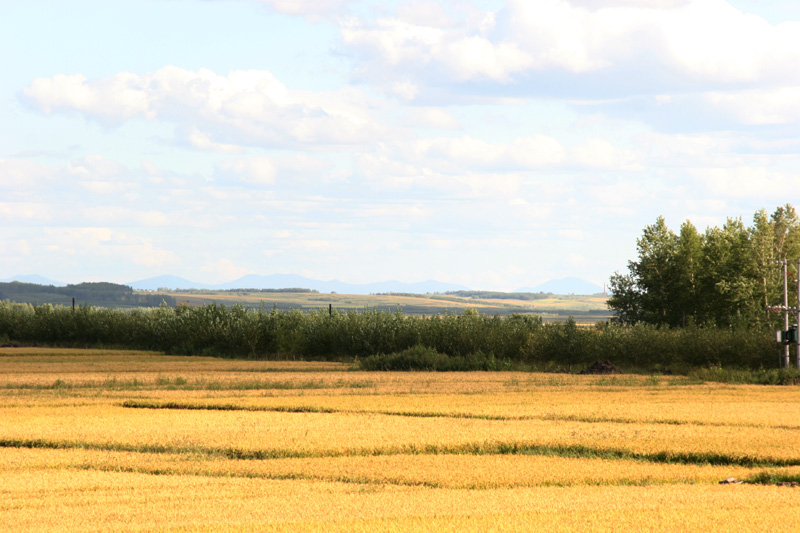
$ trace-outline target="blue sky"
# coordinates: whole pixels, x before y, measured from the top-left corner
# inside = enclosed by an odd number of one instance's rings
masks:
[[[170,273],[204,283],[221,283],[248,274],[286,273],[358,283],[396,279],[410,282],[434,279],[486,290],[510,290],[572,275],[600,284],[635,257],[635,239],[661,214],[675,230],[687,218],[701,229],[740,216],[748,225],[756,210],[800,201],[800,2],[778,0],[550,0],[524,1],[174,0],[54,1],[2,2],[0,104],[0,279],[33,273],[64,282],[103,281],[127,282]]]

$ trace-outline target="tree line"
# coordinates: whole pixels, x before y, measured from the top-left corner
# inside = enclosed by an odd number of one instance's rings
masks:
[[[683,222],[677,234],[668,228],[663,217],[659,217],[654,224],[645,227],[642,236],[637,239],[637,260],[629,261],[627,273],[616,273],[610,277],[611,296],[608,301],[609,308],[616,312],[615,320],[625,324],[645,323],[672,326],[766,327],[777,325],[780,315],[772,314],[766,309],[783,302],[783,275],[775,261],[782,260],[797,261],[800,256],[800,218],[792,204],[779,207],[770,215],[763,209],[755,212],[752,225],[746,227],[740,218],[729,218],[722,227],[708,227],[702,235],[690,221]],[[796,302],[796,285],[794,277],[789,283],[790,301]]]
[[[77,305],[87,305],[111,307],[156,307],[165,302],[173,307],[176,303],[173,297],[160,295],[135,293],[130,286],[106,282],[89,282],[67,285],[63,287],[16,282],[0,283],[0,301],[71,306],[73,297]]]

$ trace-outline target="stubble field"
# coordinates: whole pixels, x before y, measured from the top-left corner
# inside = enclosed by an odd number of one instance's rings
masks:
[[[6,529],[19,531],[198,530],[354,531],[573,530],[752,530],[795,531],[800,525],[800,488],[775,483],[800,479],[800,395],[794,387],[739,386],[693,383],[681,376],[584,376],[506,372],[484,373],[364,373],[336,363],[245,361],[166,356],[140,352],[17,348],[0,350],[0,519]],[[719,485],[729,476],[751,483]]]

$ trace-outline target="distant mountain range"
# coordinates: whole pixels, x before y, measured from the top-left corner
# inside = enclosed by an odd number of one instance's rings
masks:
[[[231,282],[213,285],[196,283],[177,276],[160,276],[137,281],[127,284],[135,289],[142,290],[156,290],[160,288],[177,289],[197,289],[220,290],[245,289],[275,289],[298,288],[316,290],[322,293],[361,294],[367,294],[396,292],[421,294],[461,290],[467,290],[465,286],[431,280],[414,283],[407,283],[394,280],[381,282],[362,284],[345,283],[338,280],[321,281],[296,275],[284,274],[277,274],[265,276],[250,274]]]
[[[361,284],[348,283],[337,280],[322,281],[291,274],[258,275],[250,274],[231,282],[220,284],[205,284],[194,282],[178,276],[166,275],[144,279],[125,284],[137,290],[157,290],[161,288],[182,290],[189,289],[223,290],[240,289],[275,289],[298,288],[316,290],[321,293],[360,294],[390,293],[410,293],[415,294],[440,293],[470,289],[462,285],[440,282],[433,280],[411,283],[393,280],[389,281]],[[522,287],[512,292],[520,292],[586,295],[602,293],[604,288],[576,277],[568,277],[549,281],[534,287]],[[38,275],[23,275],[1,280],[0,282],[16,281],[42,285],[65,286],[65,283],[54,281]]]

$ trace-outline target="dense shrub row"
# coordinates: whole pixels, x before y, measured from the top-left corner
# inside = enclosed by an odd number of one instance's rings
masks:
[[[540,318],[520,314],[504,318],[481,315],[471,309],[460,315],[406,316],[401,313],[373,310],[343,312],[323,310],[311,312],[250,309],[239,306],[227,307],[213,304],[194,308],[186,307],[124,310],[89,307],[69,308],[0,302],[0,338],[18,342],[70,346],[110,346],[161,351],[176,354],[193,354],[253,358],[306,358],[336,360],[361,359],[363,364],[382,365],[378,357],[367,363],[369,356],[396,354],[421,346],[431,350],[405,354],[406,361],[418,358],[433,360],[429,368],[501,368],[511,362],[542,368],[575,368],[603,358],[625,369],[673,369],[717,365],[746,368],[775,367],[778,362],[778,348],[771,333],[764,330],[701,328],[673,329],[643,324],[632,326],[602,324],[584,329],[571,320],[561,324],[543,324]],[[436,354],[449,358],[436,361]]]
[[[433,348],[419,345],[399,352],[388,354],[375,354],[359,361],[359,368],[363,370],[398,370],[402,371],[411,370],[446,371],[483,371],[512,370],[514,365],[511,360],[502,360],[495,358],[493,354],[485,354],[480,351],[464,356],[450,356],[440,353]]]

